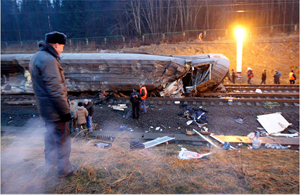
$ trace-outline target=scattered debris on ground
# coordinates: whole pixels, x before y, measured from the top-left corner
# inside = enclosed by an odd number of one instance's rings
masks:
[[[178,158],[181,159],[185,160],[188,159],[197,159],[205,157],[209,155],[213,154],[213,152],[211,152],[204,154],[200,154],[195,152],[189,151],[185,148],[181,148],[181,152],[180,150],[179,153]]]

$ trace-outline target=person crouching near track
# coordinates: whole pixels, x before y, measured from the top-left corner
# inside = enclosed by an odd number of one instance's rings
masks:
[[[86,108],[84,108],[82,102],[80,102],[79,101],[78,106],[75,112],[75,119],[77,119],[77,124],[80,132],[82,126],[83,130],[84,128],[84,133],[86,136],[88,132],[86,124],[87,123],[86,119],[88,115],[88,112]]]

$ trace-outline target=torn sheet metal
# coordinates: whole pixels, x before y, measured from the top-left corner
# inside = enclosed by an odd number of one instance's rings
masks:
[[[148,54],[124,53],[62,53],[60,57],[67,84],[67,88],[69,92],[95,91],[132,91],[133,88],[138,88],[140,83],[144,83],[148,91],[152,91],[163,96],[169,96],[180,97],[184,93],[184,89],[190,88],[193,94],[208,89],[214,89],[223,80],[227,73],[229,68],[229,60],[224,56],[220,54],[209,55],[205,54],[201,55],[183,56],[152,55]],[[30,89],[25,72],[28,68],[29,61],[34,54],[3,54],[1,57],[1,76],[3,81],[2,86],[2,93],[11,93],[14,87],[19,89],[20,93],[27,93],[27,88]]]
[[[282,114],[277,112],[275,113],[263,115],[258,115],[257,118],[258,121],[263,127],[270,135],[277,133],[279,133],[285,130],[291,123],[290,123],[281,115]]]
[[[160,144],[171,140],[175,139],[175,137],[171,137],[165,136],[164,137],[160,137],[150,141],[143,143],[145,146],[145,148],[149,148]]]
[[[181,148],[181,152],[180,150],[178,157],[180,159],[197,159],[202,158],[204,157],[212,154],[212,152],[211,152],[204,154],[200,154],[195,152],[189,151],[185,148]]]

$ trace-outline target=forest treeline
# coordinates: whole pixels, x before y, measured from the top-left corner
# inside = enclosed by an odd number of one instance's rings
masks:
[[[149,33],[180,32],[187,30],[210,29],[227,29],[236,24],[245,25],[249,27],[257,27],[277,25],[299,24],[299,0],[1,0],[1,41],[13,41],[36,40],[42,39],[45,33],[56,30],[63,32],[70,38],[96,37],[107,36],[121,35],[129,37],[139,37],[144,34]]]

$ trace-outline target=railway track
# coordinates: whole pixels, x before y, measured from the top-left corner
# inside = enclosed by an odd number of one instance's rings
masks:
[[[241,93],[252,92],[256,90],[256,89],[260,89],[262,92],[267,93],[272,93],[277,92],[282,93],[298,93],[299,91],[299,85],[239,85],[234,84],[230,85],[224,85],[224,88],[225,86],[227,92],[232,92]]]
[[[203,104],[224,104],[228,103],[228,105],[240,105],[245,102],[250,104],[254,102],[257,105],[263,102],[272,102],[283,103],[284,106],[288,107],[290,103],[295,106],[299,107],[299,86],[295,85],[225,85],[227,93],[204,93],[200,95],[200,97],[169,98],[165,97],[164,98],[156,97],[149,97],[147,101],[155,105],[155,103],[160,104],[164,103],[169,104],[175,101],[180,101],[186,104],[198,104],[200,101]],[[35,103],[34,94],[27,94],[15,95],[9,94],[11,95],[2,95],[1,99],[1,103],[7,105],[34,105]],[[111,104],[118,103],[125,103],[129,104],[129,97],[112,97],[114,98],[109,98],[105,101]],[[88,96],[83,96],[75,97],[79,102],[87,98],[99,102],[99,97],[95,96],[89,96],[86,94]],[[262,92],[256,92],[256,89],[260,89]]]

